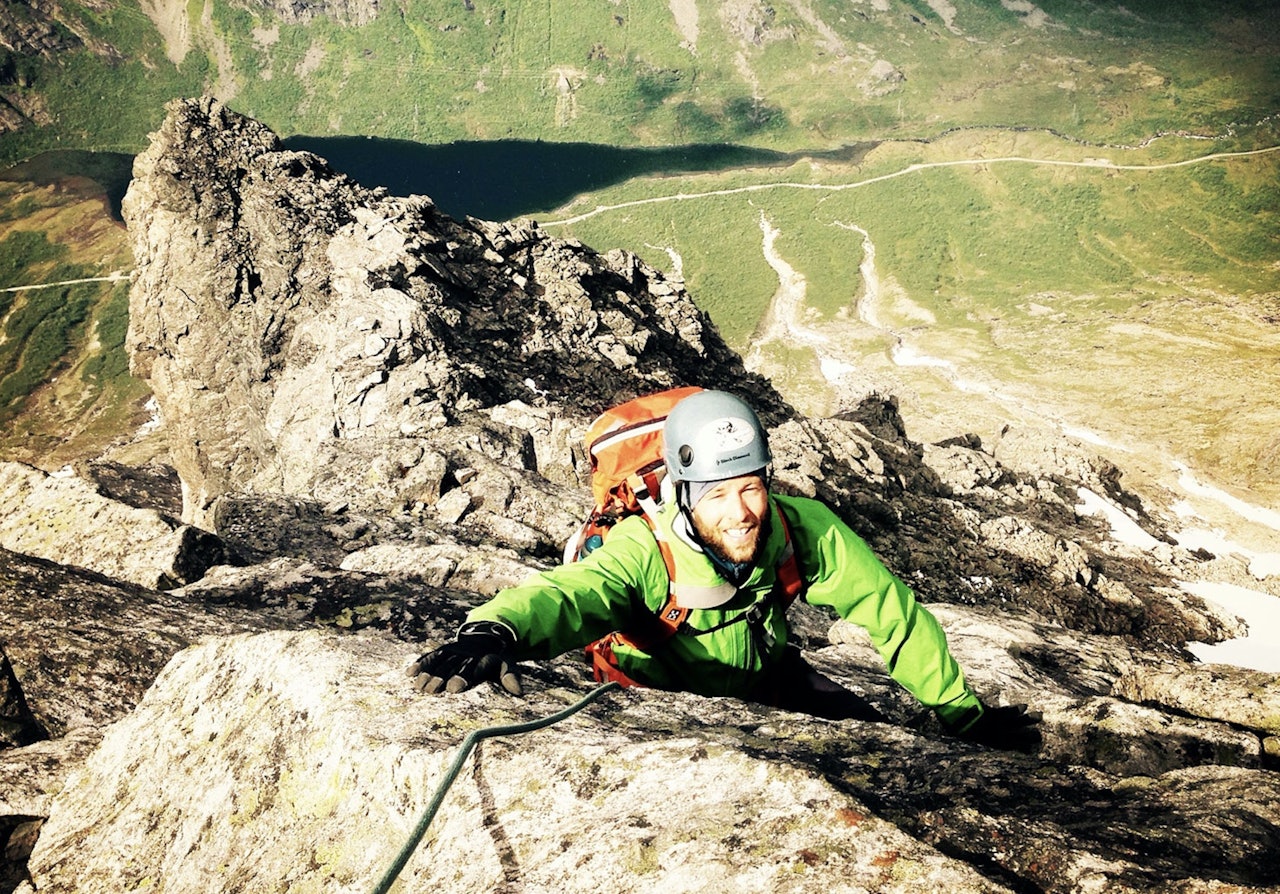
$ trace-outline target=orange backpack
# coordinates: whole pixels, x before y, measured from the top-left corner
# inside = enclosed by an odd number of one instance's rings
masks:
[[[649,518],[655,517],[661,501],[661,484],[666,475],[663,448],[663,426],[670,411],[681,399],[703,390],[695,385],[642,396],[607,410],[595,419],[584,438],[591,466],[591,484],[594,506],[591,515],[566,546],[564,559],[566,563],[580,559],[599,546],[612,526],[629,515],[642,514]]]
[[[662,502],[661,486],[666,473],[663,449],[663,425],[672,408],[682,399],[703,389],[691,385],[643,396],[606,410],[589,426],[585,439],[592,470],[593,512],[565,546],[564,562],[578,561],[600,546],[611,528],[625,517],[640,514],[653,532],[666,566],[670,583],[666,601],[661,610],[636,629],[614,632],[585,647],[598,682],[616,681],[624,686],[640,685],[619,670],[612,649],[619,642],[647,653],[677,633],[685,623],[690,610],[679,605],[675,596],[675,565],[670,546],[653,521]],[[784,609],[790,606],[803,588],[785,515],[780,513],[787,542],[776,570]]]

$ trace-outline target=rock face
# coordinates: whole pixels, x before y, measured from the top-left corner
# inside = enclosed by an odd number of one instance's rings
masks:
[[[321,0],[317,3],[312,0],[261,0],[260,5],[269,8],[279,15],[283,21],[290,23],[305,23],[320,17],[328,17],[344,25],[353,26],[365,25],[372,21],[377,15],[380,4],[377,0]]]
[[[1145,738],[1220,742],[1224,759],[1248,736],[1210,723],[1167,725],[1167,717],[1105,699],[1056,701],[1045,722],[1053,740],[1063,747],[1084,727],[1093,727],[1095,766],[990,753],[903,726],[825,721],[721,699],[631,690],[613,694],[553,729],[486,741],[451,789],[429,833],[400,876],[406,890],[821,891],[1152,890],[1179,879],[1179,890],[1214,890],[1188,881],[1200,875],[1247,886],[1275,880],[1274,857],[1280,844],[1280,774],[1258,771],[1256,758],[1231,766],[1193,758],[1140,765],[1126,747]],[[391,865],[430,801],[461,739],[473,729],[546,717],[580,698],[589,687],[583,666],[565,660],[537,673],[534,693],[519,701],[481,690],[452,699],[423,699],[407,687],[404,669],[417,652],[409,645],[311,632],[221,638],[178,655],[134,712],[114,726],[57,797],[29,868],[40,892],[120,891],[153,883],[168,892],[224,890],[367,890]],[[851,658],[833,646],[824,657],[838,665]],[[905,725],[911,709],[884,703]]]
[[[33,124],[39,126],[50,124],[54,120],[47,108],[37,77],[33,77],[26,60],[55,61],[69,52],[85,49],[111,62],[120,61],[121,54],[90,29],[76,10],[68,10],[58,3],[47,3],[40,0],[12,0],[0,5],[0,50],[4,51],[0,63],[0,133],[14,131]]]
[[[1154,502],[1124,490],[1122,471],[1069,442],[1012,430],[995,446],[964,435],[936,445],[912,443],[891,398],[867,396],[830,419],[798,418],[765,380],[748,375],[680,285],[623,252],[604,253],[551,237],[532,224],[449,220],[425,198],[395,198],[361,189],[314,156],[286,151],[263,126],[207,100],[177,103],[138,164],[125,210],[140,266],[132,297],[132,357],[157,394],[176,472],[90,463],[59,479],[22,467],[5,469],[4,513],[18,522],[0,554],[0,779],[0,838],[8,839],[0,892],[369,890],[390,866],[468,732],[552,715],[593,687],[578,655],[527,667],[524,700],[485,689],[437,699],[416,695],[403,671],[424,646],[446,640],[468,608],[554,559],[587,505],[580,436],[596,410],[640,391],[686,383],[733,388],[758,403],[770,428],[777,488],[827,500],[932,607],[975,689],[992,702],[1026,702],[1042,713],[1043,750],[1032,756],[991,751],[952,739],[890,679],[863,632],[801,603],[791,610],[793,635],[815,667],[869,699],[891,723],[835,722],[730,700],[636,690],[611,693],[558,726],[480,744],[400,877],[405,890],[831,891],[1280,891],[1280,689],[1275,676],[1193,664],[1181,644],[1240,635],[1241,622],[1190,597],[1179,581],[1244,579],[1241,563],[1177,549]],[[134,574],[116,559],[174,532],[178,516],[218,544],[223,562],[185,575]],[[1140,552],[1074,509],[1083,488],[1123,509],[1159,545]],[[51,538],[40,519],[79,518],[81,537]]]
[[[129,344],[135,370],[151,383],[168,427],[190,433],[172,452],[186,492],[184,520],[204,526],[218,496],[229,491],[256,490],[398,506],[436,503],[459,443],[493,441],[495,429],[525,426],[555,428],[557,414],[532,408],[506,421],[482,412],[514,401],[598,411],[625,394],[673,386],[703,371],[712,381],[769,391],[722,344],[682,288],[628,253],[602,254],[549,236],[530,223],[456,222],[444,216],[425,198],[394,198],[363,189],[308,153],[285,151],[267,128],[207,101],[178,105],[135,165],[135,177],[123,205],[139,270],[130,308]],[[492,457],[520,470],[560,465],[562,478],[573,475],[570,457],[536,457],[528,437],[515,454]]]
[[[5,49],[22,54],[39,55],[52,58],[57,52],[79,46],[81,42],[64,33],[60,34],[54,21],[35,6],[25,3],[6,4],[0,15],[1,33],[0,43]]]
[[[249,640],[225,639],[185,654],[165,671],[146,703],[117,726],[73,780],[45,830],[33,872],[43,891],[117,890],[137,884],[141,874],[91,860],[88,855],[116,847],[171,891],[302,889],[358,890],[388,868],[444,770],[460,731],[489,721],[488,695],[472,695],[455,704],[412,697],[402,672],[414,652],[375,641],[288,633]],[[821,877],[858,885],[900,873],[903,891],[926,883],[932,890],[991,891],[981,874],[897,829],[827,779],[801,766],[755,758],[733,738],[754,737],[767,718],[714,705],[696,721],[683,698],[622,696],[551,734],[484,745],[473,768],[451,792],[451,806],[427,845],[401,876],[406,890],[491,890],[514,884],[533,890],[606,890],[622,879],[621,890],[686,888],[693,876],[710,889],[801,890]],[[164,779],[149,772],[156,761],[200,779],[205,795],[193,810],[172,811]],[[529,704],[504,706],[521,719],[562,707],[583,683],[566,679]],[[681,714],[698,732],[655,736],[652,724],[681,723]],[[230,723],[222,705],[251,701],[255,709]],[[101,785],[117,790],[121,811],[89,793]],[[302,849],[272,846],[282,840],[307,843]],[[155,746],[141,751],[133,744],[143,735]],[[187,708],[176,713],[167,700],[177,697]],[[681,797],[669,797],[678,777]]]

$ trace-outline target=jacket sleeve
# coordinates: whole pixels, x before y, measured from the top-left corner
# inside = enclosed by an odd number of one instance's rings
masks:
[[[668,585],[667,573],[651,532],[643,520],[637,517],[620,522],[607,537],[604,544],[582,560],[535,573],[515,587],[505,589],[467,615],[467,621],[488,620],[506,624],[517,636],[517,657],[521,659],[546,659],[579,648],[627,625],[637,610],[648,604],[649,594],[659,592],[664,599]]]
[[[948,648],[945,633],[936,618],[918,602],[912,590],[885,567],[869,546],[825,505],[817,501],[795,498],[784,501],[796,521],[793,535],[801,572],[807,583],[805,597],[811,604],[832,607],[841,618],[866,629],[893,678],[950,726],[965,726],[983,712],[980,701],[968,686],[960,668]]]

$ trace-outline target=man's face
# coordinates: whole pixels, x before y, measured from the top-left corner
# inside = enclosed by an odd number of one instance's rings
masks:
[[[763,479],[756,475],[747,475],[720,482],[703,496],[694,507],[692,514],[695,531],[705,546],[711,549],[723,558],[735,563],[753,562],[759,549],[763,522],[768,510],[768,491]]]

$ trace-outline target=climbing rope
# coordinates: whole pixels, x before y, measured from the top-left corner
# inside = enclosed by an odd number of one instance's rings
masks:
[[[466,759],[477,743],[484,739],[499,736],[520,734],[535,731],[557,723],[578,712],[612,689],[622,688],[615,682],[609,682],[597,687],[578,702],[551,716],[523,723],[488,727],[475,730],[465,738],[453,762],[410,836],[374,890],[373,894],[386,894],[416,849],[439,808],[448,790],[458,775]]]

